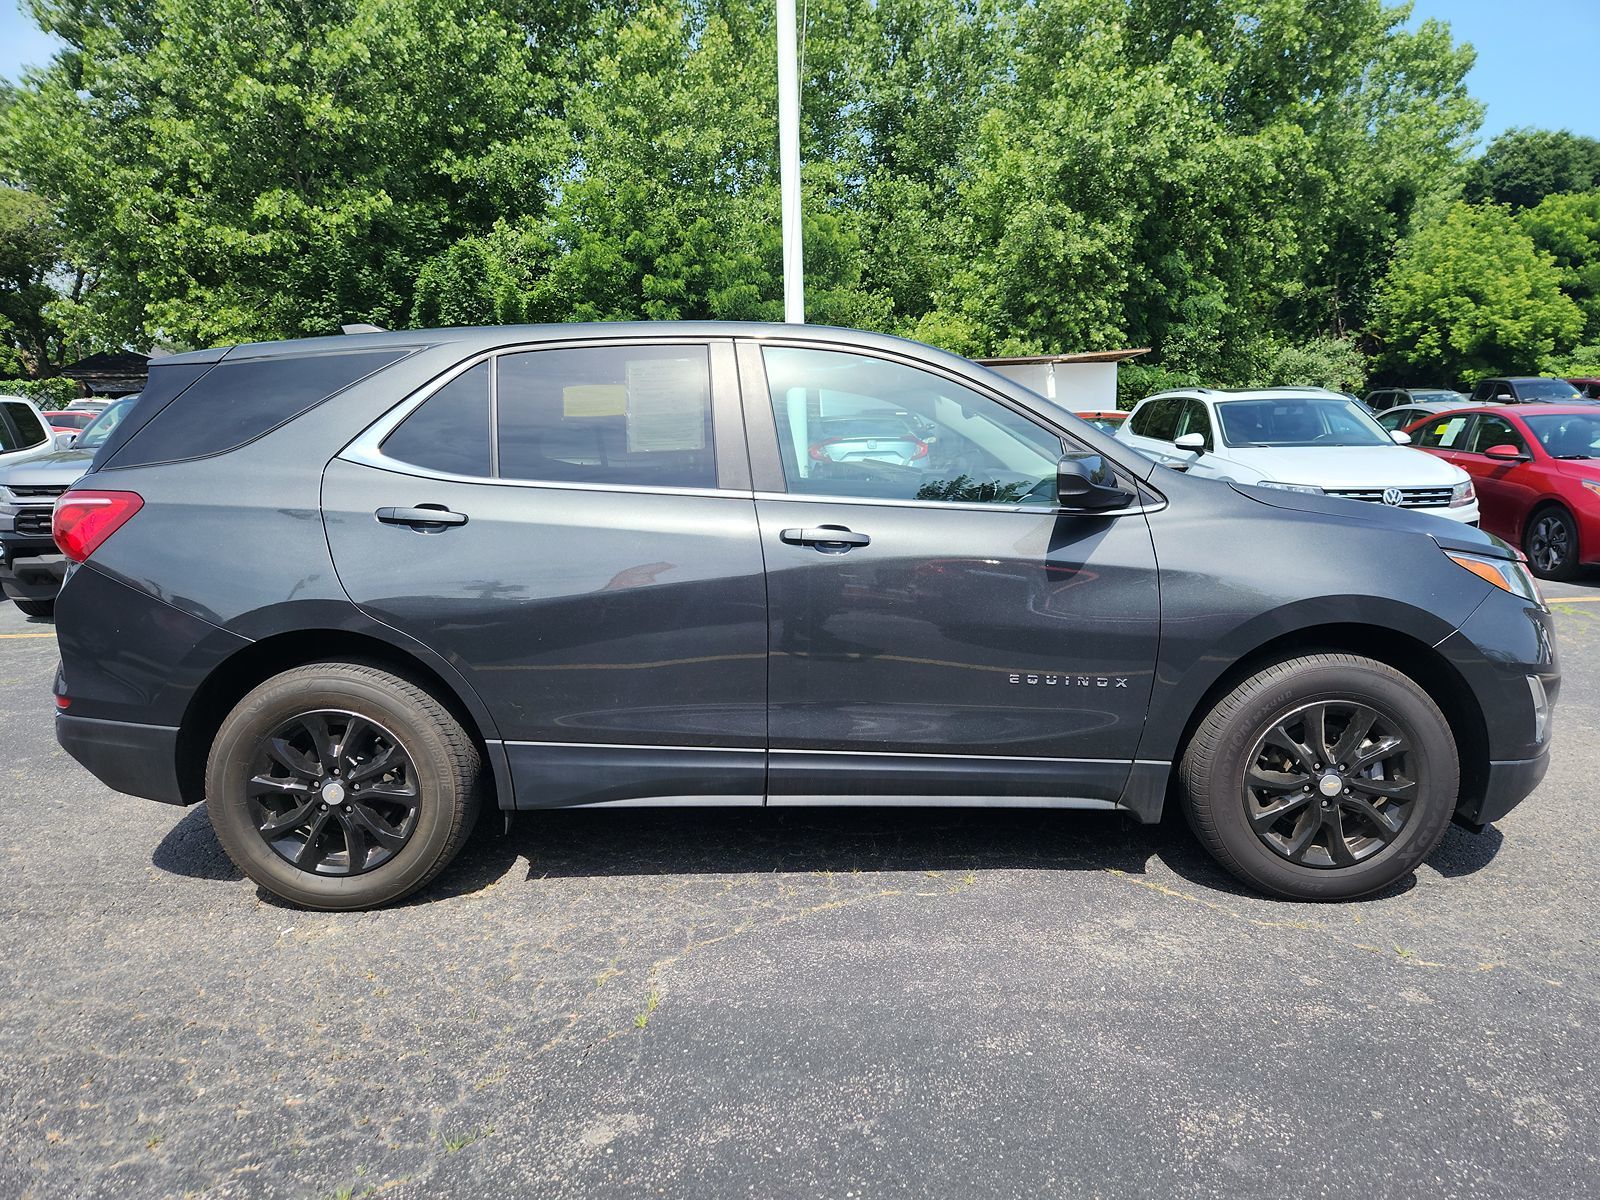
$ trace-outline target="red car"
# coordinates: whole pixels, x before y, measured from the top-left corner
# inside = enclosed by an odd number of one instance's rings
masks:
[[[1600,406],[1589,404],[1527,404],[1457,409],[1433,414],[1406,427],[1413,445],[1453,463],[1470,473],[1479,499],[1482,528],[1523,548],[1536,575],[1551,579],[1571,579],[1581,564],[1600,562]]]
[[[98,411],[78,410],[45,411],[44,415],[54,431],[58,433],[63,432],[78,433],[100,415]]]

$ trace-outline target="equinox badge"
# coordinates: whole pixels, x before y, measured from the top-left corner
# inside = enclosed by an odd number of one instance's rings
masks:
[[[1009,675],[1009,683],[1015,685],[1065,686],[1070,687],[1128,688],[1129,682],[1128,677],[1115,677],[1092,675],[1031,674],[1014,673]]]

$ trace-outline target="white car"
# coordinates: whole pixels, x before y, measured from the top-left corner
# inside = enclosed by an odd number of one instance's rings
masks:
[[[1459,468],[1432,455],[1408,448],[1406,433],[1385,431],[1359,402],[1324,390],[1275,388],[1249,391],[1182,390],[1160,394],[1140,401],[1114,437],[1164,462],[1185,456],[1190,476],[1226,479],[1245,484],[1324,494],[1415,509],[1469,524],[1478,524],[1479,509],[1471,478]]]
[[[70,446],[75,435],[64,433],[58,436],[52,429],[38,407],[25,397],[13,395],[0,395],[0,464],[7,464]]]

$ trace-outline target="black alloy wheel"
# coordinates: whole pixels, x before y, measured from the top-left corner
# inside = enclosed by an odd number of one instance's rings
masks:
[[[251,815],[261,837],[284,859],[300,869],[321,875],[356,875],[383,865],[402,849],[416,828],[420,800],[412,758],[394,734],[370,719],[348,711],[320,710],[294,715],[263,739],[247,785]]]
[[[1218,700],[1193,731],[1178,767],[1181,794],[1192,829],[1221,866],[1243,881],[1270,894],[1299,900],[1338,901],[1369,895],[1402,880],[1426,859],[1444,836],[1459,798],[1460,762],[1453,731],[1437,704],[1418,682],[1390,665],[1349,652],[1312,652],[1266,666],[1241,681]]]
[[[1292,863],[1319,868],[1349,867],[1363,861],[1395,841],[1404,830],[1419,792],[1409,741],[1395,720],[1368,704],[1353,700],[1316,702],[1287,713],[1263,734],[1247,761],[1243,776],[1244,801],[1251,828],[1266,846]]]
[[[1549,579],[1567,579],[1575,572],[1577,564],[1577,532],[1574,521],[1564,509],[1551,507],[1536,513],[1527,530],[1525,551],[1535,575]]]
[[[431,882],[459,851],[476,819],[485,778],[475,739],[439,698],[419,683],[370,663],[329,661],[295,667],[262,682],[240,699],[218,729],[206,763],[206,802],[213,828],[232,861],[259,886],[294,904],[325,910],[366,909],[402,898]]]

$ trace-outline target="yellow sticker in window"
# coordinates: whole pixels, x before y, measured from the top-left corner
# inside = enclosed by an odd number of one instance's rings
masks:
[[[627,386],[619,384],[580,384],[567,386],[563,390],[563,417],[568,418],[624,417],[627,409]]]

